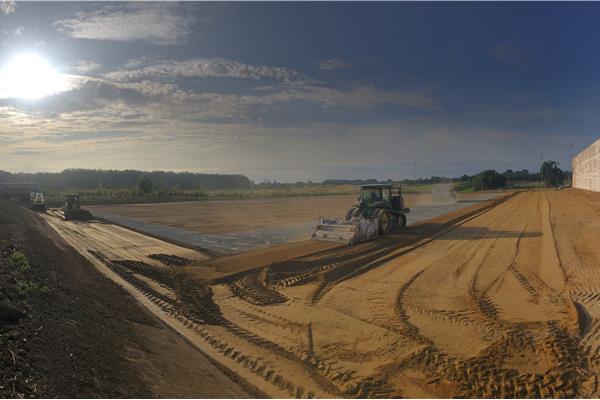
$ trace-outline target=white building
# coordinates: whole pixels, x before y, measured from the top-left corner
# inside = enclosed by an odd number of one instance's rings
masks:
[[[597,192],[600,192],[600,139],[599,139],[575,156],[572,161],[573,183],[572,182],[573,187]]]

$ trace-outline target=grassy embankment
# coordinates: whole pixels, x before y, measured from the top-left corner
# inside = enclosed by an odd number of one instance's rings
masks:
[[[81,196],[82,203],[87,205],[98,204],[121,204],[167,202],[215,200],[234,200],[268,198],[303,197],[339,195],[353,195],[358,193],[358,187],[353,185],[327,185],[316,184],[312,185],[298,186],[293,185],[271,188],[232,189],[226,190],[204,191],[199,190],[191,191],[180,190],[176,192],[165,192],[157,191],[147,194],[137,193],[133,190],[125,189],[116,189],[112,190],[106,189],[82,190],[77,191]],[[55,207],[62,205],[64,200],[65,192],[46,192],[48,206]],[[404,185],[402,190],[406,193],[423,193],[431,191],[431,184],[422,184],[420,185]]]
[[[113,189],[73,190],[80,194],[82,203],[86,205],[121,204],[132,204],[191,201],[260,199],[269,198],[306,197],[340,195],[354,195],[358,193],[358,186],[345,184],[341,185],[331,185],[314,184],[301,186],[293,185],[269,188],[234,189],[206,191],[199,190],[157,191],[147,194],[142,194],[130,189]],[[506,188],[494,189],[494,191],[506,191],[536,189],[540,189],[540,182],[534,181],[525,181],[521,182],[511,182]],[[403,193],[431,193],[432,184],[408,184],[403,186]],[[47,192],[46,195],[48,207],[57,207],[63,204],[66,192]],[[474,192],[470,181],[453,183],[457,192]]]

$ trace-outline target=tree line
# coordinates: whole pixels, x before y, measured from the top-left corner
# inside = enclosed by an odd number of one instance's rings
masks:
[[[266,181],[256,184],[244,175],[234,174],[214,174],[182,172],[126,170],[67,169],[57,173],[42,172],[34,173],[13,173],[0,171],[0,182],[15,183],[36,183],[41,190],[59,192],[71,190],[110,190],[127,189],[133,192],[146,194],[156,192],[168,195],[185,191],[197,191],[236,189],[262,189],[300,187],[318,185],[360,185],[376,183],[393,183],[391,179],[384,180],[370,179],[327,179],[320,183],[307,182],[285,183],[274,181]],[[545,186],[559,186],[570,176],[570,172],[561,170],[557,161],[545,161],[538,172],[531,172],[526,169],[514,171],[510,169],[500,173],[492,169],[483,171],[472,176],[466,175],[456,178],[435,176],[413,180],[408,179],[401,182],[405,184],[429,184],[454,182],[460,187],[481,190],[502,188],[524,182],[543,182]]]
[[[570,178],[570,172],[561,170],[558,162],[549,160],[542,164],[539,172],[531,173],[527,170],[514,171],[509,169],[502,173],[492,170],[485,170],[473,176],[463,176],[458,180],[468,183],[475,190],[481,190],[503,188],[509,186],[515,186],[520,182],[534,183],[540,182],[545,187],[556,187],[564,184],[565,180]]]
[[[137,188],[146,193],[155,190],[177,188],[183,190],[211,190],[234,189],[247,189],[252,187],[252,181],[244,175],[228,174],[214,174],[183,172],[126,170],[69,169],[56,173],[43,172],[33,173],[13,173],[0,171],[0,182],[25,183],[35,183],[44,191],[63,191],[81,189],[95,189],[99,188],[112,189],[128,189]]]

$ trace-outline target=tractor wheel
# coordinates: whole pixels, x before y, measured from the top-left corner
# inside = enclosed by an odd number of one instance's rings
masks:
[[[345,219],[345,221],[349,221],[353,218],[355,210],[355,208],[353,207],[346,212]]]
[[[388,234],[391,230],[392,223],[392,219],[390,214],[387,210],[381,209],[377,211],[378,228],[380,236],[381,235]]]
[[[405,215],[402,214],[397,217],[397,222],[398,230],[401,230],[405,228],[406,226],[407,220]]]

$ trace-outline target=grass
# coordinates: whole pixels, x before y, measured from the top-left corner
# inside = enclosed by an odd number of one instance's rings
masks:
[[[38,288],[36,284],[29,280],[25,279],[18,279],[17,278],[15,287],[18,294],[22,297],[26,297],[31,293],[37,290]]]
[[[30,263],[26,255],[22,251],[16,250],[8,257],[7,262],[10,269],[14,276],[15,282],[15,289],[19,296],[26,297],[32,292],[37,291],[38,286],[26,277],[25,273],[31,269]]]
[[[146,194],[138,193],[132,189],[109,189],[73,190],[80,194],[82,205],[133,204],[177,202],[188,201],[221,200],[261,199],[270,198],[305,197],[341,195],[357,195],[359,190],[358,186],[347,184],[334,185],[312,184],[299,185],[291,184],[283,184],[276,187],[258,187],[247,189],[236,189],[214,190],[207,191],[174,189],[170,190],[159,190]],[[403,193],[430,193],[432,189],[432,184],[402,184]],[[46,192],[47,205],[51,207],[59,207],[63,205],[66,192]],[[473,191],[470,182],[455,182],[455,189],[460,192],[468,192]],[[528,182],[524,184],[532,184]]]
[[[30,268],[29,260],[23,252],[17,250],[10,255],[8,259],[8,265],[15,273],[20,274],[29,270]]]
[[[303,186],[289,185],[284,185],[276,187],[266,188],[234,189],[204,191],[198,190],[158,191],[147,194],[143,194],[127,189],[74,190],[80,194],[82,204],[91,205],[115,204],[150,203],[190,201],[215,200],[231,200],[273,198],[325,196],[338,195],[357,195],[359,188],[353,185],[334,185],[308,184]],[[62,206],[66,192],[47,192],[46,197],[48,206],[53,207]],[[407,193],[421,193],[431,189],[431,185],[407,185],[402,188]]]

